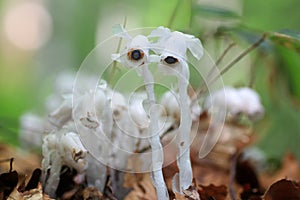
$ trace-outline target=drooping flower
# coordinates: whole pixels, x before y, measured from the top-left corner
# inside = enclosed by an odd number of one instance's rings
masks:
[[[153,31],[149,36],[151,38],[158,38],[158,42],[154,45],[154,49],[160,56],[160,62],[158,66],[161,71],[166,75],[172,75],[177,76],[178,82],[180,113],[180,121],[179,132],[177,140],[179,152],[177,158],[177,163],[179,170],[179,174],[176,174],[173,179],[173,191],[181,193],[190,186],[191,186],[193,177],[192,172],[189,147],[190,143],[190,138],[189,134],[191,130],[192,121],[191,116],[191,110],[188,103],[189,99],[187,91],[189,83],[189,78],[190,74],[187,59],[187,51],[189,50],[195,58],[199,60],[203,54],[203,48],[199,39],[193,36],[176,31],[172,32],[167,28],[159,27]]]
[[[162,172],[163,156],[162,146],[160,140],[159,134],[158,111],[156,105],[155,107],[156,101],[154,90],[154,81],[153,76],[151,72],[148,68],[148,63],[153,62],[154,59],[159,57],[154,56],[152,60],[148,50],[152,48],[147,37],[143,35],[138,35],[134,37],[130,37],[128,33],[120,25],[116,28],[120,32],[116,32],[116,35],[120,37],[129,39],[129,40],[124,50],[121,51],[121,54],[113,54],[112,59],[120,62],[124,65],[128,67],[132,67],[136,68],[137,74],[143,78],[145,85],[147,96],[149,103],[149,108],[151,108],[149,112],[150,122],[148,132],[151,136],[150,141],[152,152],[152,177],[153,183],[156,189],[158,199],[163,200],[168,199],[168,192],[164,180]]]

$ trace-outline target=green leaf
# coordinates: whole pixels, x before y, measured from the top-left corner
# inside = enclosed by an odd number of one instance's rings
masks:
[[[149,1],[144,1],[148,3],[143,5],[143,7],[146,10],[142,13],[144,14],[143,21],[144,26],[154,27],[163,25],[169,28],[176,30],[185,30],[189,27],[191,15],[191,10],[192,6],[191,1],[187,0],[181,1],[183,0],[172,0],[166,1],[156,0],[153,0]]]
[[[287,48],[291,49],[299,53],[300,53],[300,33],[298,33],[294,31],[289,31],[290,30],[286,31],[278,32],[273,32],[269,34],[269,39],[275,43],[279,44],[286,47]]]
[[[299,142],[300,138],[299,132],[300,128],[299,119],[300,116],[298,108],[291,105],[285,104],[278,107],[273,107],[273,112],[269,110],[270,114],[269,115],[269,120],[270,125],[267,130],[264,136],[260,141],[258,145],[266,154],[269,159],[274,160],[280,161],[285,154],[289,152],[294,154],[299,162],[300,162]]]
[[[298,53],[294,51],[290,50],[278,45],[276,49],[276,54],[277,62],[281,63],[277,67],[278,72],[281,74],[286,76],[286,80],[288,84],[288,88],[292,95],[300,100],[300,57]]]
[[[229,19],[238,19],[240,16],[236,13],[233,11],[227,9],[215,7],[209,6],[197,5],[193,8],[194,13],[197,15],[214,18]]]
[[[16,119],[10,119],[0,116],[0,142],[7,143],[13,145],[18,145],[18,125],[19,121]]]

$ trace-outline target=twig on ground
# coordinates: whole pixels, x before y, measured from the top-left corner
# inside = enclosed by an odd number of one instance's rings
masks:
[[[237,153],[232,157],[231,162],[230,169],[229,186],[229,194],[232,200],[236,200],[236,195],[234,187],[234,183],[236,172],[236,167],[238,156],[239,154]]]

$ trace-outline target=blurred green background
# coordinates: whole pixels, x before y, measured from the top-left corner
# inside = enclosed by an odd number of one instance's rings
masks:
[[[45,98],[51,93],[53,81],[58,74],[67,71],[76,71],[87,55],[96,45],[111,35],[111,28],[114,24],[123,23],[126,15],[127,19],[126,28],[156,27],[161,25],[192,34],[201,38],[205,48],[215,60],[230,42],[236,42],[237,46],[233,48],[223,62],[227,63],[244,49],[256,41],[265,32],[284,31],[289,37],[271,37],[256,50],[248,55],[224,75],[225,84],[239,86],[251,84],[260,94],[266,110],[265,119],[255,125],[255,129],[260,138],[257,145],[266,152],[270,159],[277,161],[288,151],[292,151],[300,161],[300,152],[296,149],[300,142],[300,116],[299,112],[300,86],[300,67],[299,48],[300,14],[299,10],[300,2],[296,0],[269,0],[265,1],[255,0],[196,0],[139,0],[117,1],[92,0],[86,1],[72,0],[0,0],[0,141],[16,145],[18,144],[17,134],[19,125],[19,117],[25,112],[30,111],[42,114]]]

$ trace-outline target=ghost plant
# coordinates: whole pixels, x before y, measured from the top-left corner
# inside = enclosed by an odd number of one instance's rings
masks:
[[[156,105],[156,101],[154,91],[154,81],[153,76],[151,72],[148,68],[148,63],[152,62],[151,61],[152,57],[149,52],[151,45],[147,37],[142,35],[138,35],[132,38],[120,25],[115,33],[120,37],[128,39],[128,42],[124,50],[119,54],[113,54],[112,59],[120,62],[127,67],[136,69],[138,75],[143,77],[147,94],[149,107],[150,108],[149,112],[150,120],[148,132],[151,136],[150,143],[152,150],[152,179],[159,199],[168,199],[168,192],[164,180],[162,171],[163,159],[163,153],[159,135],[158,111]]]
[[[259,95],[252,89],[247,87],[238,88],[228,87],[223,88],[225,89],[218,90],[212,93],[205,101],[205,108],[209,113],[213,112],[213,109],[222,110],[226,110],[227,119],[232,120],[237,120],[241,114],[245,115],[250,121],[255,121],[262,117],[264,113],[264,108],[260,101]],[[224,94],[226,98],[226,102],[224,99]]]
[[[47,100],[45,105],[47,114],[45,118],[29,113],[22,115],[21,120],[20,138],[22,143],[31,147],[41,147],[43,155],[42,168],[43,173],[42,180],[44,191],[52,197],[56,197],[56,193],[57,187],[60,181],[60,176],[62,172],[63,166],[76,170],[78,174],[74,180],[78,183],[86,183],[90,186],[96,187],[101,192],[105,186],[106,174],[106,166],[102,164],[92,157],[85,146],[81,142],[79,135],[74,122],[74,117],[80,118],[83,125],[89,131],[96,135],[100,129],[107,133],[111,133],[112,119],[110,108],[107,104],[111,101],[107,94],[109,90],[108,88],[103,88],[103,83],[99,85],[94,92],[88,90],[84,92],[74,106],[72,106],[72,87],[75,77],[71,75],[64,74],[57,78],[62,81],[55,82],[55,91]],[[87,75],[81,84],[85,84],[95,78]],[[71,114],[76,109],[76,115]],[[109,151],[103,152],[109,156]],[[99,144],[103,146],[106,144],[102,142]]]
[[[54,131],[46,136],[44,137],[43,148],[43,158],[42,165],[44,176],[43,184],[44,186],[44,191],[51,196],[54,197],[56,196],[55,192],[59,183],[60,179],[61,167],[65,165],[76,170],[79,174],[82,173],[86,170],[88,162],[86,161],[87,151],[83,146],[79,138],[78,134],[74,132],[68,128],[64,128],[58,131]]]
[[[178,144],[179,152],[177,158],[177,162],[179,169],[179,176],[177,173],[173,179],[173,190],[181,193],[191,185],[193,176],[191,167],[189,146],[190,144],[190,135],[192,122],[191,115],[191,110],[189,106],[189,98],[187,89],[189,84],[189,69],[187,61],[187,51],[189,50],[195,58],[199,60],[203,54],[203,48],[200,40],[191,35],[181,33],[176,31],[172,32],[168,29],[163,27],[159,27],[151,32],[150,37],[157,37],[158,41],[155,46],[155,50],[160,56],[160,62],[158,66],[166,75],[173,75],[177,77],[178,83],[180,111],[180,122],[178,140]]]
[[[32,149],[33,148],[38,148],[42,145],[43,135],[44,137],[44,132],[47,127],[51,128],[51,125],[46,122],[43,118],[32,113],[24,113],[20,119],[20,131],[19,135],[21,143],[22,146],[26,148]]]
[[[173,183],[173,190],[182,193],[182,191],[190,186],[192,182],[192,172],[189,148],[190,141],[189,134],[191,130],[192,119],[191,118],[191,111],[189,103],[189,97],[187,91],[189,83],[189,70],[187,62],[187,51],[190,50],[194,57],[199,60],[204,52],[200,40],[191,35],[184,34],[180,32],[172,32],[166,28],[160,27],[150,33],[149,38],[158,38],[157,43],[151,45],[145,36],[139,35],[133,38],[131,38],[122,28],[119,32],[119,36],[130,39],[130,41],[123,52],[119,55],[112,55],[113,60],[117,60],[130,67],[136,67],[139,75],[143,76],[150,105],[154,106],[155,100],[153,85],[148,83],[153,83],[153,77],[149,70],[148,71],[147,63],[160,61],[158,67],[167,75],[175,75],[178,81],[180,112],[180,123],[178,140],[179,152],[177,158],[178,166],[181,173],[175,175]],[[161,171],[158,172],[154,172],[154,182],[159,198],[164,191],[159,189],[163,183]],[[157,133],[157,113],[154,108],[150,112],[151,121],[150,124],[150,130],[152,134]],[[153,151],[161,149],[161,146],[158,135],[152,137],[151,144]],[[157,156],[153,155],[152,160],[153,164],[160,168],[163,161],[162,156]],[[160,56],[150,55],[149,57],[149,48]]]

